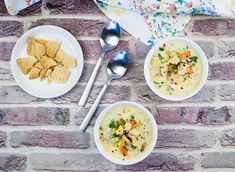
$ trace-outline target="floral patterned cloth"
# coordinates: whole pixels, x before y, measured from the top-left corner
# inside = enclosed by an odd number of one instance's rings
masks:
[[[6,7],[10,15],[14,15],[18,14],[19,11],[28,7],[40,1],[41,0],[4,0]]]
[[[196,15],[198,14],[220,16],[231,17],[235,18],[235,0],[94,0],[101,10],[110,18],[120,23],[121,27],[140,40],[144,43],[151,47],[153,46],[155,42],[161,39],[178,35],[191,19],[192,15]]]

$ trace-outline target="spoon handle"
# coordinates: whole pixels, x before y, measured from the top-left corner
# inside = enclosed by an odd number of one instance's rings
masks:
[[[90,93],[92,86],[95,80],[97,74],[102,63],[104,55],[105,55],[105,52],[103,52],[100,57],[99,60],[98,60],[96,65],[89,80],[83,93],[79,102],[79,106],[84,106]]]
[[[88,126],[98,106],[103,96],[103,95],[105,92],[110,82],[107,82],[102,89],[95,101],[88,113],[82,123],[79,128],[79,130],[84,132]]]

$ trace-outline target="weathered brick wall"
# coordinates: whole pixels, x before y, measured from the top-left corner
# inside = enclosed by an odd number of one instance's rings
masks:
[[[149,48],[141,43],[124,31],[122,33],[122,40],[117,49],[125,49],[130,53],[131,63],[128,73],[123,79],[113,82],[107,91],[96,114],[112,103],[123,100],[127,100],[139,102],[149,108],[157,120],[159,128],[159,136],[156,148],[148,158],[138,164],[130,166],[120,166],[109,162],[101,156],[95,146],[93,136],[93,127],[88,128],[88,133],[78,133],[78,127],[100,90],[105,80],[105,65],[103,66],[90,96],[87,107],[79,109],[77,105],[84,87],[101,51],[98,40],[102,27],[108,20],[99,10],[91,0],[47,0],[21,12],[19,16],[8,16],[2,0],[1,0],[0,5],[0,171],[12,171],[16,170],[27,171],[97,171],[110,170],[129,171],[133,170],[164,171],[176,171],[235,172],[235,166],[235,31],[235,20],[200,16],[193,19],[181,35],[196,41],[205,51],[210,64],[209,78],[201,92],[192,98],[181,102],[169,102],[154,95],[146,85],[143,72],[143,62]],[[17,86],[11,73],[10,64],[10,57],[12,49],[17,39],[28,29],[43,24],[53,24],[63,27],[72,33],[77,38],[83,49],[85,61],[84,72],[80,81],[70,92],[60,97],[48,100],[41,99],[30,96]],[[94,125],[95,119],[91,124]]]

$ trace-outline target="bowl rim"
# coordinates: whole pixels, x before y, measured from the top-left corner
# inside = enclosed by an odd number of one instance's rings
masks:
[[[160,97],[167,100],[174,101],[179,101],[187,99],[197,94],[202,88],[204,86],[207,79],[208,73],[208,61],[206,56],[204,52],[200,46],[196,43],[193,41],[189,39],[178,37],[174,37],[172,38],[168,38],[163,40],[158,43],[153,47],[151,49],[148,53],[145,60],[144,65],[144,73],[145,79],[148,85],[153,92]],[[157,47],[158,48],[165,43],[174,42],[178,42],[176,41],[181,42],[192,47],[199,55],[202,61],[203,71],[202,77],[200,82],[198,86],[189,94],[182,96],[175,96],[167,95],[156,89],[152,82],[150,78],[148,69],[149,65],[149,63],[153,55],[156,51]]]
[[[129,165],[137,163],[143,160],[152,152],[155,147],[157,140],[158,134],[158,130],[156,121],[153,116],[144,106],[140,104],[135,102],[125,101],[121,101],[110,105],[103,110],[99,115],[96,121],[94,128],[94,135],[95,143],[100,153],[108,160],[114,163],[122,165]],[[114,108],[122,106],[127,106],[136,107],[143,111],[150,120],[152,124],[153,130],[153,137],[151,142],[149,145],[147,150],[142,153],[145,153],[141,156],[138,156],[135,158],[129,160],[123,161],[114,156],[111,156],[103,147],[99,138],[99,130],[100,124],[102,120],[105,116],[107,112],[108,112]]]

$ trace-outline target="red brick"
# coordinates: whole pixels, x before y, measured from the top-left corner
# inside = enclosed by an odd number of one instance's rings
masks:
[[[209,65],[209,72],[208,79],[211,80],[234,80],[235,78],[235,63],[233,62],[222,62],[218,63],[213,63]]]
[[[6,145],[7,136],[6,133],[5,133],[1,131],[0,132],[0,148],[3,147],[7,146]]]
[[[235,100],[235,85],[233,84],[225,84],[221,85],[218,92],[220,96],[220,99],[224,101],[231,101]]]
[[[100,45],[100,42],[96,40],[79,40],[79,42],[81,46],[84,56],[85,60],[88,60],[93,59],[98,60],[98,59],[102,52],[102,49]],[[120,40],[118,45],[115,49],[111,51],[106,54],[105,59],[111,57],[111,55],[117,51],[121,50],[125,50],[129,53],[130,48],[129,46],[129,42],[127,41]]]
[[[214,144],[215,146],[215,139],[214,135],[212,131],[208,131],[194,130],[188,129],[176,130],[168,129],[162,130],[160,129],[158,133],[157,145],[155,146],[160,147],[165,147],[184,148],[195,148],[212,147]]]
[[[133,47],[134,54],[136,59],[142,60],[144,61],[147,55],[150,50],[150,48],[146,45],[140,41],[139,40],[135,40],[134,43],[134,49]]]
[[[102,15],[103,14],[96,4],[95,4],[93,0],[79,0],[81,1],[73,0],[47,0],[45,1],[46,7],[49,11],[50,9],[50,14],[82,14],[80,15],[87,14],[92,14],[96,15],[98,14]]]
[[[130,100],[131,92],[131,88],[128,86],[112,85],[110,86],[109,86],[104,95],[102,99],[101,104],[104,103],[104,104],[109,103],[114,103],[118,101],[125,100]],[[64,95],[57,98],[52,99],[52,102],[56,104],[65,104],[76,103],[76,105],[79,101],[84,89],[84,86],[78,85],[76,85],[72,90]],[[88,100],[88,103],[94,103],[94,102],[101,90],[103,86],[104,85],[96,86],[98,85],[94,85],[92,89],[91,93]]]
[[[1,153],[0,156],[0,171],[25,171],[27,166],[26,161],[27,163],[27,157],[25,155],[17,154],[11,154]]]
[[[195,41],[202,49],[205,53],[205,54],[208,59],[213,57],[214,55],[214,50],[215,46],[214,42],[208,41]]]
[[[159,97],[160,96],[155,95],[155,93],[151,90],[150,89],[147,85],[139,85],[135,88],[137,96],[137,100],[141,103],[154,103],[158,102],[163,103],[170,103],[170,101],[164,99]],[[194,96],[190,98],[183,101],[184,102],[209,102],[214,101],[215,97],[215,90],[214,86],[205,85],[201,90],[201,91]]]
[[[193,27],[193,32],[199,33],[205,36],[219,36],[223,35],[230,36],[228,35],[234,36],[235,32],[235,20],[225,19],[207,19],[203,20],[194,20]]]
[[[23,104],[33,102],[40,102],[45,100],[43,99],[37,98],[32,96],[25,92],[18,86],[0,86],[0,104],[15,104],[13,103]]]
[[[214,152],[202,153],[202,167],[207,168],[235,168],[235,152],[231,151],[229,152]]]
[[[50,154],[44,153],[39,154],[33,153],[35,154],[30,154],[29,157],[31,163],[34,170],[45,171],[65,171],[69,170],[74,171],[81,171],[79,172],[88,171],[105,171],[109,170],[110,171],[114,171],[115,165],[114,163],[110,163],[110,161],[106,160],[102,155],[98,154],[94,154],[90,153],[91,154],[73,153]]]
[[[0,42],[0,60],[10,60],[12,51],[15,43],[5,42]]]
[[[18,21],[14,21],[13,20],[9,21],[0,21],[0,37],[12,36],[16,36],[18,37],[22,35],[24,31],[23,28],[23,23]]]
[[[223,42],[219,42],[218,49],[219,51],[218,52],[219,56],[217,57],[222,58],[228,58],[235,57],[235,42],[227,41],[221,41]]]
[[[99,37],[105,25],[105,22],[100,20],[96,20],[78,19],[58,19],[55,18],[51,19],[40,19],[35,22],[33,22],[30,28],[41,25],[55,25],[63,28],[70,32],[75,36],[77,37],[80,36],[92,36]],[[128,33],[123,30],[121,30],[122,37],[123,36],[129,35]]]
[[[33,131],[16,131],[11,133],[11,146],[14,147],[28,146],[32,147],[33,146],[46,147],[67,148],[81,149],[85,149],[90,147],[90,137],[89,133],[83,133],[75,131],[55,131],[39,130],[35,130]]]
[[[194,169],[194,157],[193,157],[189,155],[181,155],[183,154],[178,155],[170,153],[153,153],[144,160],[138,163],[133,165],[129,165],[125,166],[117,165],[117,170],[123,171],[121,170],[132,171],[154,171],[158,170],[163,171],[185,171]]]
[[[35,107],[37,108],[31,107],[12,107],[10,108],[0,108],[0,125],[51,125],[67,125],[69,122],[69,118],[70,112],[68,108],[46,107]]]
[[[4,1],[0,1],[0,16],[3,16],[8,15],[7,8],[6,10],[5,2]]]
[[[220,141],[221,145],[226,146],[235,146],[235,130],[233,129],[229,130],[222,131],[220,138]]]
[[[14,81],[14,78],[12,74],[11,69],[7,66],[9,65],[0,65],[0,80],[3,81]]]

